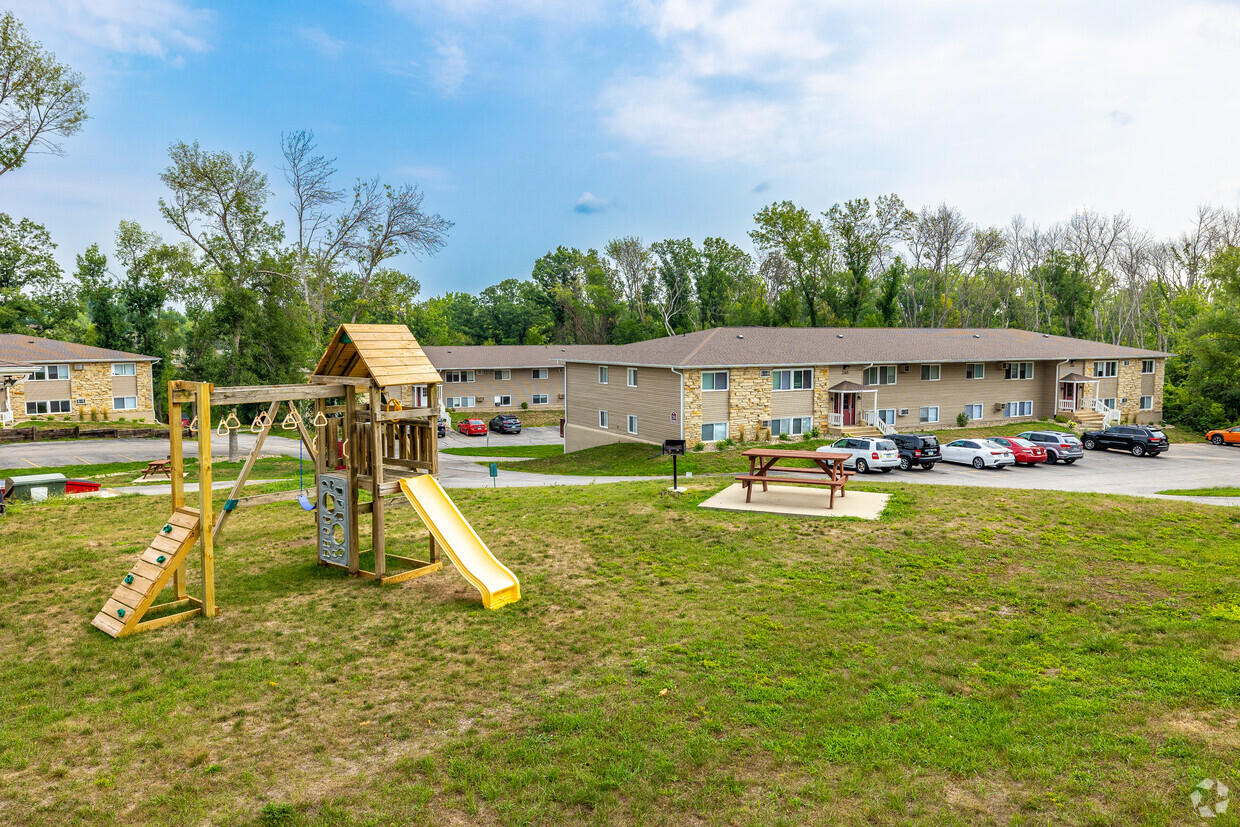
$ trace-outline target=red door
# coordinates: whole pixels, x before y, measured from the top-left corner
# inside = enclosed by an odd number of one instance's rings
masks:
[[[1072,403],[1072,410],[1075,410],[1076,406],[1075,395],[1076,383],[1063,383],[1062,400],[1068,402]]]
[[[842,394],[843,404],[843,416],[842,421],[845,426],[852,426],[856,424],[855,416],[856,412],[856,395],[852,393]]]

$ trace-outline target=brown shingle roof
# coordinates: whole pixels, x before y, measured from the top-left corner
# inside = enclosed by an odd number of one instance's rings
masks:
[[[315,376],[370,378],[380,387],[414,384],[439,384],[441,379],[406,325],[344,324],[338,327],[314,371]]]
[[[604,362],[623,365],[645,365],[671,367],[802,366],[829,364],[869,364],[989,361],[1139,358],[1166,357],[1167,353],[1014,329],[838,328],[718,328],[608,348],[604,353],[567,357],[567,361]]]
[[[545,368],[558,367],[566,359],[585,361],[605,358],[613,351],[615,346],[583,345],[505,345],[455,346],[427,346],[423,348],[427,356],[438,370],[526,368]]]
[[[1071,372],[1059,378],[1059,382],[1072,383],[1096,382],[1100,380],[1088,377],[1076,372]]]
[[[33,364],[68,362],[159,361],[159,357],[154,357],[50,339],[24,334],[0,334],[0,361],[25,362]]]

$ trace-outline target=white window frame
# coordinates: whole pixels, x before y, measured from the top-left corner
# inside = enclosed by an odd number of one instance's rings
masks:
[[[1094,361],[1094,378],[1113,378],[1117,376],[1118,372],[1118,362],[1115,360]]]
[[[476,397],[468,396],[464,397],[447,397],[445,401],[445,406],[454,410],[467,409],[475,407]]]
[[[984,406],[980,403],[967,403],[965,406],[965,413],[969,421],[979,421],[983,419],[984,413]],[[977,416],[972,416],[974,408],[976,410]]]
[[[627,387],[637,388],[638,384],[637,379],[638,370],[637,368],[629,367],[626,372],[626,379]]]
[[[1140,411],[1153,411],[1153,395],[1145,395],[1140,397]]]
[[[111,375],[115,377],[136,376],[136,367],[135,363],[112,363],[111,368]]]
[[[536,368],[531,370],[532,379],[539,380],[548,378],[548,369],[544,368]]]
[[[58,399],[56,400],[28,400],[25,404],[26,415],[30,416],[64,414],[72,413],[73,408],[72,399]],[[43,410],[39,410],[39,405],[43,406]],[[53,410],[54,405],[57,409]]]
[[[781,369],[772,371],[772,390],[777,391],[813,390],[813,368],[796,368],[794,369]],[[796,387],[796,378],[800,378],[803,387]],[[787,382],[785,387],[779,386]]]
[[[598,378],[599,384],[609,384],[609,371],[608,366],[600,365],[598,368]]]
[[[127,411],[138,410],[138,402],[136,396],[126,396],[122,397],[113,397],[113,410],[118,411]],[[133,400],[133,406],[128,406],[123,403],[128,400]],[[118,401],[122,401],[122,404],[118,405]]]
[[[728,422],[719,422],[717,423],[703,423],[701,430],[701,441],[705,443],[716,442],[724,440],[728,438]],[[712,430],[708,438],[706,431],[707,427]]]
[[[1153,375],[1156,371],[1156,364],[1154,359],[1146,359],[1142,361],[1142,375]],[[1146,368],[1147,364],[1149,367],[1148,371]]]
[[[893,426],[895,425],[898,414],[898,410],[895,408],[879,408],[877,412],[878,419],[888,425]]]
[[[869,386],[897,385],[897,373],[895,365],[875,365],[866,368],[863,373],[864,385]]]
[[[609,429],[609,415],[607,410],[599,410],[599,427],[603,429]]]
[[[966,380],[976,380],[985,378],[985,362],[979,363],[966,363],[965,370],[965,376]]]
[[[494,404],[498,407],[510,407],[512,404],[512,395],[504,394],[502,395],[498,395],[494,397]]]
[[[1025,400],[1021,401],[1014,401],[1006,403],[1004,411],[1005,417],[1010,418],[1017,418],[1027,416],[1032,416],[1032,400]],[[1024,412],[1027,407],[1028,412]]]
[[[1034,362],[1030,361],[1023,361],[1021,362],[1008,362],[1005,371],[1005,380],[1029,380],[1034,379]],[[1026,373],[1025,369],[1027,366],[1027,375],[1019,375],[1022,373]]]
[[[636,435],[638,432],[638,418],[634,415],[628,415],[626,421],[627,429],[627,433]]]
[[[534,394],[532,397],[532,404],[538,405],[541,404],[548,404],[549,400],[549,394]]]
[[[783,434],[787,434],[791,436],[799,436],[809,432],[813,429],[813,419],[811,415],[804,417],[788,417],[770,420],[771,436],[777,436]]]
[[[702,391],[725,391],[729,390],[730,382],[730,376],[729,371],[703,371],[701,375],[702,377]],[[711,377],[711,383],[712,387],[706,388],[707,376]],[[722,387],[719,385],[719,376],[723,377]]]
[[[930,406],[919,406],[919,424],[931,424],[939,422],[940,406],[936,405]],[[930,412],[933,412],[933,418],[930,418]]]
[[[42,364],[33,366],[32,372],[28,377],[27,381],[61,381],[71,379],[71,373],[68,365],[62,364]],[[54,369],[57,375],[53,378],[48,375]]]
[[[511,373],[510,369],[498,369],[493,371],[493,377],[495,381],[507,381],[511,380]]]
[[[1114,409],[1118,407],[1116,398],[1112,397],[1104,398],[1100,400],[1103,404],[1108,406],[1110,408]]]
[[[921,381],[940,381],[941,377],[941,364],[921,364]]]
[[[445,383],[463,383],[475,381],[475,371],[471,370],[451,370],[444,372],[444,379]]]

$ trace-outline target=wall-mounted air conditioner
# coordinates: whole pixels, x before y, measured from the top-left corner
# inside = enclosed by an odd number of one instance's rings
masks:
[[[910,415],[909,414],[909,409],[899,409],[898,415],[902,417]]]
[[[760,378],[771,378],[771,370],[767,369],[762,369],[764,370],[760,370]]]
[[[76,363],[72,365],[72,369],[76,371],[80,371],[84,369],[84,364],[80,363]]]
[[[1000,402],[993,403],[993,410],[997,412],[1004,410],[1004,403]]]
[[[1128,366],[1130,365],[1130,361],[1128,360],[1123,360],[1123,366],[1127,367]]]
[[[75,399],[75,404],[78,405],[85,405],[86,403],[86,399],[84,398],[79,398]]]
[[[901,366],[904,373],[905,372],[910,372],[911,368],[911,366],[906,364]]]
[[[1009,368],[1009,363],[1005,362],[1001,364],[1001,368],[1005,370]]]

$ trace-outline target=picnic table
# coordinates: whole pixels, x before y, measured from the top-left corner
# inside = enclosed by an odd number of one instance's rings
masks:
[[[827,452],[800,450],[753,448],[742,452],[750,461],[750,473],[736,476],[746,490],[746,503],[750,503],[754,485],[760,482],[765,493],[769,484],[817,485],[830,487],[829,508],[833,508],[836,491],[844,498],[847,479],[855,473],[843,469],[843,462],[851,456],[843,452]],[[802,467],[784,466],[780,467],[781,474],[770,473],[780,461],[793,459],[809,460],[813,463],[812,467]]]
[[[149,462],[147,466],[142,472],[140,480],[163,473],[171,480],[172,462],[170,458],[163,460],[156,460]]]

